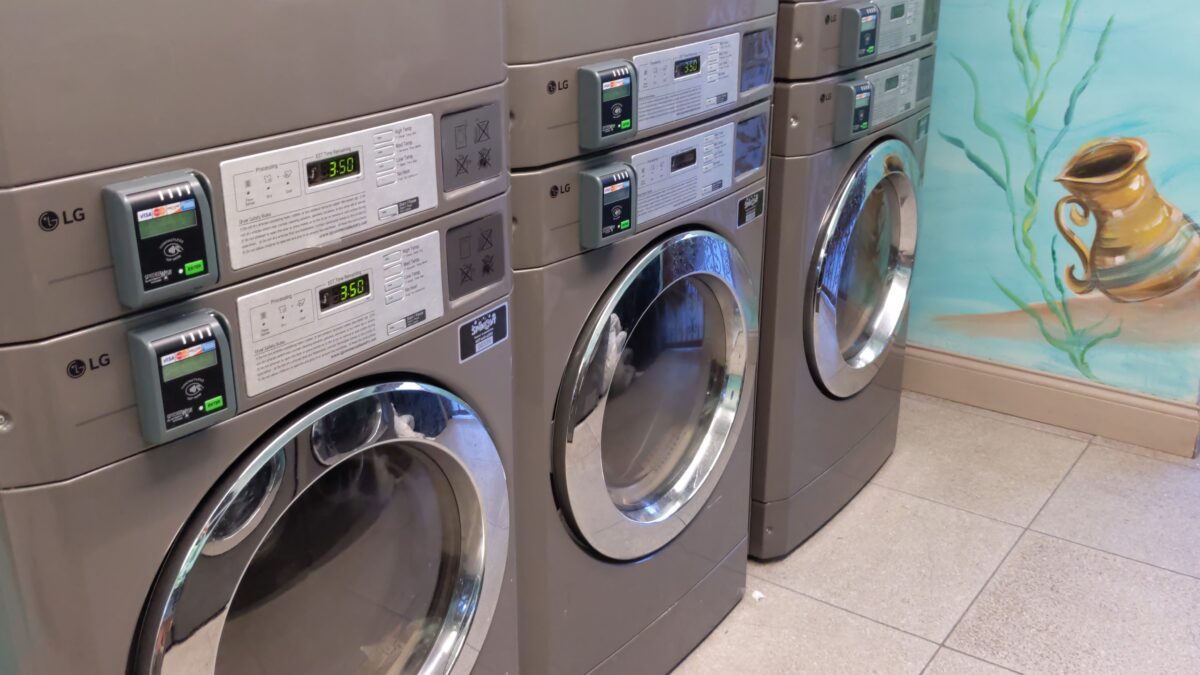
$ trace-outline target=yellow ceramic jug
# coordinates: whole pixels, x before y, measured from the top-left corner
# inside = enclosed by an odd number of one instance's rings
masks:
[[[1055,219],[1059,230],[1082,260],[1082,277],[1075,276],[1075,264],[1065,268],[1067,287],[1080,296],[1096,289],[1118,302],[1138,302],[1165,295],[1181,287],[1200,271],[1200,229],[1193,220],[1159,194],[1146,169],[1149,149],[1144,140],[1131,138],[1109,138],[1087,144],[1071,159],[1057,180],[1071,193],[1056,204]],[[1094,217],[1097,228],[1090,250],[1067,224],[1064,211],[1068,210],[1071,222],[1078,227],[1087,225],[1090,217]]]

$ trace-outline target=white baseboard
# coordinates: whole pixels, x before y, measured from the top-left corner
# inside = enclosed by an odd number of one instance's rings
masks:
[[[1150,448],[1185,457],[1194,457],[1200,430],[1200,406],[1143,395],[1097,384],[925,347],[909,345],[906,351],[904,384],[906,389],[966,404]]]

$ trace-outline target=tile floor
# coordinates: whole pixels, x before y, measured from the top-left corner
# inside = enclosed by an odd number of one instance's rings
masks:
[[[676,672],[685,675],[744,673],[882,673],[939,675],[1019,673],[1200,673],[1200,462],[914,394],[905,394],[896,453],[860,495],[812,539],[783,561],[750,565],[746,598]]]

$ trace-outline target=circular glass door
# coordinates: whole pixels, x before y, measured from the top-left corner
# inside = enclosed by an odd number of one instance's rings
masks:
[[[915,186],[919,181],[919,164],[908,145],[896,139],[878,143],[858,162],[838,192],[819,233],[807,300],[807,354],[818,383],[834,398],[849,398],[867,387],[875,377],[892,346],[906,310],[917,241],[918,216]]]
[[[743,259],[732,244],[717,235],[697,230],[669,237],[643,254],[620,275],[591,316],[575,348],[563,384],[556,413],[554,483],[573,529],[595,552],[609,559],[632,560],[648,555],[668,544],[697,515],[725,469],[743,421],[743,397],[753,370],[751,336],[757,332],[757,295]]]
[[[264,443],[229,474],[189,526],[161,572],[143,622],[139,671],[153,673],[469,673],[490,623],[504,575],[508,543],[508,501],[504,470],[495,446],[477,415],[457,397],[430,385],[407,382],[363,387],[319,406]]]

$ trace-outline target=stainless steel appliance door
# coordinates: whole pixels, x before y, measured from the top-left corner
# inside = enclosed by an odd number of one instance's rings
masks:
[[[507,559],[509,508],[504,469],[496,448],[481,420],[461,399],[436,387],[412,381],[364,386],[314,406],[246,456],[214,490],[184,532],[161,572],[147,608],[135,661],[139,673],[469,673],[492,618]]]
[[[875,377],[893,344],[907,308],[917,240],[918,214],[916,188],[920,180],[919,163],[907,144],[890,138],[872,147],[855,165],[833,201],[819,233],[806,302],[808,361],[819,384],[833,398],[849,398],[866,388]]]
[[[697,229],[668,237],[641,254],[618,277],[595,309],[576,345],[560,391],[555,430],[554,481],[560,502],[575,532],[602,558],[631,561],[651,554],[673,540],[700,511],[725,469],[746,413],[744,384],[750,364],[748,336],[757,330],[757,291],[738,250],[722,237]]]

